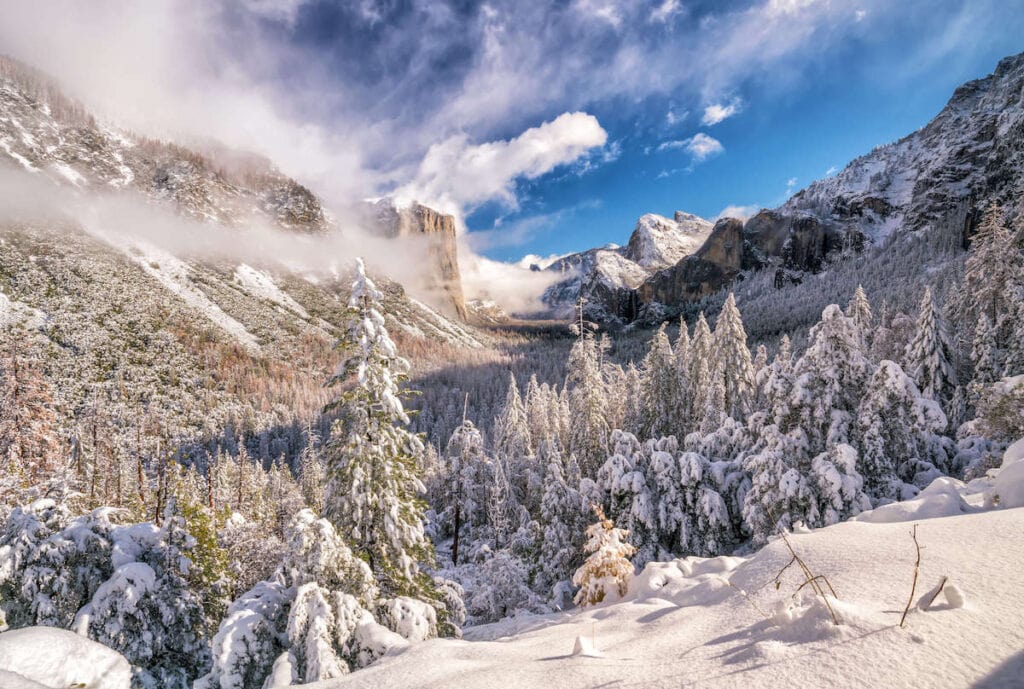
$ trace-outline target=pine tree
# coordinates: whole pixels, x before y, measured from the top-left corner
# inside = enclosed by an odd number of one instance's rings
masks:
[[[985,385],[995,382],[999,377],[999,367],[996,357],[996,348],[993,323],[984,312],[978,319],[971,350],[971,358],[974,365],[974,376],[973,381],[975,385]]]
[[[0,481],[0,502],[4,500],[5,483],[14,482],[7,490],[19,490],[46,480],[65,468],[66,459],[57,432],[57,419],[52,392],[43,372],[39,361],[12,352],[0,353],[0,476],[6,477],[9,481]]]
[[[185,521],[172,498],[168,499],[160,528],[151,523],[118,529],[113,535],[116,546],[113,573],[96,591],[88,605],[80,609],[73,626],[93,639],[111,647],[123,654],[134,667],[133,687],[157,686],[172,689],[187,689],[208,660],[208,651],[203,637],[204,623],[202,600],[189,583],[190,556],[196,544],[185,528]]]
[[[937,403],[921,396],[913,382],[895,362],[882,361],[870,381],[857,413],[857,437],[860,448],[860,472],[863,476],[866,492],[874,498],[903,499],[903,482],[925,485],[947,467],[950,441],[939,436],[948,423]]]
[[[558,583],[569,579],[579,564],[578,560],[583,547],[583,501],[578,491],[566,482],[559,459],[555,458],[549,463],[546,475],[546,483],[541,504],[541,517],[543,521],[543,542],[541,547],[540,570],[541,590],[550,595]]]
[[[807,460],[825,451],[829,445],[841,442],[850,442],[850,428],[872,368],[861,349],[855,326],[836,305],[830,305],[823,311],[821,320],[810,332],[811,344],[794,367],[794,381],[790,398],[774,411],[774,417],[781,420],[780,430],[785,433],[795,428],[801,429],[807,436]]]
[[[633,434],[617,430],[611,436],[612,452],[597,474],[597,486],[601,490],[611,518],[615,523],[623,525],[632,535],[638,551],[641,564],[651,561],[657,554],[657,536],[655,510],[655,498],[649,479],[649,454]]]
[[[948,402],[957,383],[955,371],[952,361],[954,353],[946,324],[934,300],[930,287],[926,287],[920,306],[915,336],[905,349],[905,359],[908,373],[918,386],[924,396],[941,404]]]
[[[630,578],[634,572],[634,568],[629,559],[635,552],[635,548],[626,541],[629,534],[626,530],[615,527],[611,520],[607,519],[599,506],[595,506],[594,510],[598,521],[588,527],[586,531],[588,539],[585,548],[590,555],[584,563],[573,575],[573,584],[580,587],[574,599],[577,605],[584,606],[595,605],[607,599],[613,600],[625,596]]]
[[[712,395],[714,375],[714,349],[711,332],[703,313],[701,311],[694,326],[693,335],[690,347],[689,377],[691,394],[690,394],[692,414],[690,421],[690,428],[695,429],[703,424],[707,411],[709,399]],[[717,419],[713,420],[717,425]]]
[[[679,380],[670,343],[663,324],[652,339],[648,352],[643,361],[640,379],[640,398],[642,402],[642,420],[640,431],[642,437],[650,438],[681,433],[683,429],[678,426],[681,419]]]
[[[324,486],[326,475],[324,464],[321,455],[321,447],[322,439],[310,423],[305,430],[305,444],[299,455],[299,486],[306,502],[317,514],[322,513],[324,506]]]
[[[530,432],[526,409],[521,398],[514,374],[510,373],[505,402],[499,414],[494,423],[494,452],[512,461],[532,455]]]
[[[426,490],[416,472],[424,449],[421,439],[404,428],[410,422],[402,406],[400,386],[410,365],[399,356],[385,328],[384,318],[380,311],[381,295],[365,272],[363,262],[357,258],[355,278],[349,302],[349,319],[337,348],[344,357],[329,385],[353,382],[325,411],[339,411],[325,455],[328,479],[324,511],[341,532],[350,538],[355,550],[368,561],[383,590],[391,594],[422,594],[430,587],[426,577],[419,572],[418,563],[432,561],[432,549],[424,534],[423,515],[425,506],[418,496]]]
[[[584,475],[593,476],[606,456],[610,430],[607,418],[608,393],[602,372],[601,363],[605,341],[598,342],[591,335],[584,335],[575,342],[569,355],[566,388],[571,387],[568,400],[570,425],[568,431],[570,452],[577,457]]]
[[[754,392],[754,370],[740,313],[736,305],[734,295],[730,292],[717,319],[713,340],[716,376],[720,376],[723,382],[724,404],[722,411],[733,419],[741,420],[751,411]]]
[[[852,320],[860,338],[861,349],[867,351],[870,344],[870,336],[873,328],[872,323],[873,317],[871,307],[863,287],[859,284],[847,307],[845,315]]]
[[[486,471],[491,462],[485,453],[482,435],[468,418],[453,434],[445,450],[446,464],[446,485],[445,506],[446,516],[450,512],[453,538],[452,553],[452,563],[458,566],[461,538],[464,531],[470,539],[475,531],[486,523],[486,509],[488,496]]]

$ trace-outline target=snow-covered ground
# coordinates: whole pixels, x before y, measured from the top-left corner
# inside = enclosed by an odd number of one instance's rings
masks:
[[[834,625],[827,607],[807,589],[795,594],[804,577],[795,564],[786,570],[777,589],[776,576],[792,558],[783,540],[776,540],[749,557],[691,558],[652,564],[633,580],[625,600],[576,612],[519,617],[467,630],[465,641],[437,640],[416,644],[343,679],[312,685],[321,689],[356,687],[559,687],[840,687],[1024,687],[1024,548],[1018,547],[1024,526],[1024,508],[991,508],[991,480],[974,481],[970,486],[945,478],[914,504],[888,507],[880,514],[789,537],[790,543],[815,575],[826,575],[839,597],[831,602],[842,624]],[[911,590],[916,551],[910,530],[916,523],[922,561],[912,609],[903,628],[898,625]],[[946,575],[947,588],[925,612],[916,605]]]
[[[131,677],[131,669],[128,662],[118,653],[103,645],[67,630],[45,627],[29,627],[0,634],[0,689],[128,689]]]

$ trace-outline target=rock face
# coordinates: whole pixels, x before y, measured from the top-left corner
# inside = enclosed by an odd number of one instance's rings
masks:
[[[389,198],[375,203],[375,221],[380,232],[386,237],[427,237],[430,254],[432,283],[424,287],[437,294],[439,302],[449,304],[459,318],[465,321],[468,315],[462,287],[458,258],[456,231],[454,217],[417,203],[407,207],[396,207]]]
[[[660,271],[649,278],[635,290],[635,298],[630,304],[629,311],[623,315],[631,319],[636,317],[641,306],[655,302],[665,304],[696,300],[715,292],[736,277],[743,264],[744,255],[743,222],[732,218],[723,218],[715,224],[709,237],[696,253],[684,258],[673,267]]]
[[[969,218],[977,217],[971,212],[993,200],[1005,203],[1024,193],[1024,177],[1019,173],[1024,165],[1024,53],[1001,60],[992,75],[959,86],[943,110],[922,129],[857,159],[834,176],[815,182],[795,195],[778,210],[788,214],[807,212],[859,230],[874,241],[897,229],[925,231],[965,206]]]
[[[557,315],[568,316],[581,296],[586,300],[585,308],[591,317],[602,320],[624,317],[629,313],[635,300],[634,291],[655,272],[671,266],[699,249],[711,233],[712,223],[695,215],[677,211],[672,219],[655,214],[646,214],[639,219],[627,245],[623,247],[612,245],[568,255],[551,264],[545,269],[565,274],[566,278],[552,286],[545,292],[543,299]]]

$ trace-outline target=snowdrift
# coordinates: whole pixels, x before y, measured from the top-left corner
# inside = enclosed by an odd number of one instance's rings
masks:
[[[1011,499],[992,500],[995,490],[1003,497],[1024,488],[1024,478],[1017,475],[1024,462],[1008,461],[998,476],[969,484],[942,478],[913,501],[886,506],[852,521],[813,531],[797,529],[788,540],[814,574],[826,575],[838,597],[829,603],[842,624],[834,625],[829,608],[806,587],[797,591],[804,578],[795,564],[776,579],[792,557],[784,541],[774,540],[750,557],[688,558],[648,565],[632,582],[625,600],[578,611],[539,616],[522,616],[467,630],[464,640],[431,640],[385,657],[372,666],[344,678],[307,686],[325,689],[396,687],[468,687],[512,689],[519,687],[744,687],[817,686],[840,687],[1024,687],[1024,587],[1019,586],[1024,557],[1019,539],[1024,527],[1024,509],[1010,507]],[[914,523],[922,549],[920,571],[910,613],[903,628],[898,625],[911,592],[916,547],[909,533]],[[944,594],[930,599],[942,577],[949,577]]]
[[[66,689],[72,687],[87,689],[129,689],[132,670],[125,658],[112,649],[66,630],[47,627],[29,627],[0,633],[0,689]]]

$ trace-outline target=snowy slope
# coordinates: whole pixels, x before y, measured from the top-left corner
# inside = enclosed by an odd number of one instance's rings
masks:
[[[790,542],[815,574],[826,574],[840,598],[832,603],[842,623],[835,627],[825,606],[808,593],[793,595],[802,580],[795,565],[787,569],[776,592],[775,577],[791,558],[785,543],[778,539],[750,557],[689,558],[667,563],[652,563],[632,583],[625,601],[578,612],[516,618],[469,630],[466,641],[437,640],[421,643],[341,680],[312,685],[322,689],[357,687],[557,687],[563,689],[604,686],[625,687],[966,687],[987,678],[979,687],[1018,687],[1024,676],[1024,588],[1018,584],[1024,565],[1024,549],[1014,547],[1024,526],[1024,509],[983,510],[985,481],[968,486],[955,482],[955,492],[965,494],[966,514],[917,520],[922,559],[915,602],[946,575],[954,586],[948,600],[942,593],[929,611],[912,610],[903,629],[898,624],[910,592],[915,552],[908,521],[855,521],[790,536]],[[572,654],[577,638],[593,642],[598,658]]]

